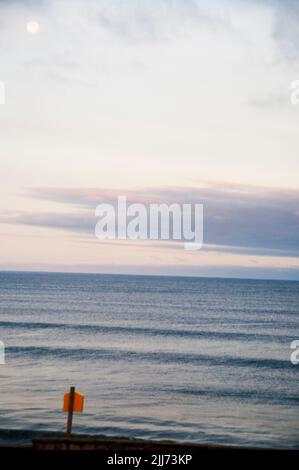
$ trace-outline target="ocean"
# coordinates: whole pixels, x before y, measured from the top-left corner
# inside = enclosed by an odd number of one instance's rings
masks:
[[[73,432],[79,434],[102,435],[175,440],[207,443],[280,448],[299,448],[299,367],[290,363],[291,342],[299,338],[299,282],[199,278],[43,273],[0,272],[0,340],[5,344],[6,364],[0,366],[1,393],[0,398],[0,444],[29,443],[32,437],[62,434],[66,426],[66,416],[62,411],[63,396],[73,384],[85,397],[85,412],[74,415]]]

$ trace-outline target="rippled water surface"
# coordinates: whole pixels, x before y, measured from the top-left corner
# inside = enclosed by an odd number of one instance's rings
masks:
[[[85,413],[74,418],[74,431],[78,433],[118,435],[159,439],[171,439],[228,444],[299,448],[299,367],[290,363],[290,342],[299,338],[299,283],[293,282],[164,277],[31,273],[0,273],[0,339],[6,346],[6,365],[0,365],[1,394],[0,401],[0,442],[28,442],[31,438],[44,432],[59,433],[64,431],[66,416],[61,412],[62,396],[72,383],[86,396]]]

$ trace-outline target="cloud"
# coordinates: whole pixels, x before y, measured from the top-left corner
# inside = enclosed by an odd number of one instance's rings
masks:
[[[250,100],[248,104],[260,110],[276,110],[280,112],[285,109],[290,109],[290,93],[289,89],[285,89],[283,92],[279,93],[268,94],[268,95]]]
[[[66,213],[49,213],[45,214],[41,213],[11,213],[0,216],[0,223],[9,224],[25,225],[67,231],[74,233],[79,233],[92,234],[94,227],[94,221],[86,211],[82,211],[74,214]]]
[[[76,234],[82,234],[93,237],[95,224],[97,220],[94,214],[95,207],[102,202],[110,203],[115,205],[119,195],[126,195],[128,204],[138,202],[147,205],[151,203],[164,203],[168,204],[177,203],[202,203],[204,207],[204,241],[206,246],[212,246],[213,251],[247,254],[289,256],[299,256],[299,190],[265,188],[256,186],[231,184],[223,183],[216,185],[205,183],[192,188],[177,187],[155,188],[145,188],[129,191],[86,188],[69,189],[61,188],[36,188],[28,191],[28,195],[40,201],[44,200],[63,205],[65,211],[41,213],[5,213],[0,218],[0,222],[8,224],[29,225],[59,229]]]
[[[297,0],[277,0],[274,2],[276,9],[276,18],[273,34],[274,39],[278,42],[282,54],[285,59],[293,61],[297,60],[299,55],[298,37],[299,33],[299,5]]]

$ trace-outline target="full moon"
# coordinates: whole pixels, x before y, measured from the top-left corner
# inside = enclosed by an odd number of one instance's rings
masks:
[[[27,32],[31,34],[35,34],[39,31],[40,27],[38,22],[37,21],[31,20],[32,21],[28,21],[26,26]]]

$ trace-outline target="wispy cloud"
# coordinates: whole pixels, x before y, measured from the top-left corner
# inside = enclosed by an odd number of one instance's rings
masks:
[[[299,256],[299,190],[279,189],[272,189],[247,185],[221,184],[214,186],[207,184],[191,188],[178,187],[158,188],[146,188],[128,191],[117,190],[46,188],[34,189],[28,192],[32,198],[63,204],[64,212],[40,213],[13,213],[3,214],[0,219],[1,223],[19,224],[52,228],[93,236],[96,219],[94,213],[95,207],[102,202],[108,202],[115,204],[119,195],[127,195],[128,203],[139,202],[145,204],[154,203],[202,203],[204,207],[204,236],[205,244],[212,245],[219,251],[237,253],[242,253],[263,255],[276,254],[280,256]]]
[[[299,55],[298,39],[299,31],[299,5],[297,0],[275,0],[273,3],[276,11],[275,22],[273,33],[273,37],[278,43],[280,47],[282,55],[286,60],[294,61],[298,59]]]

